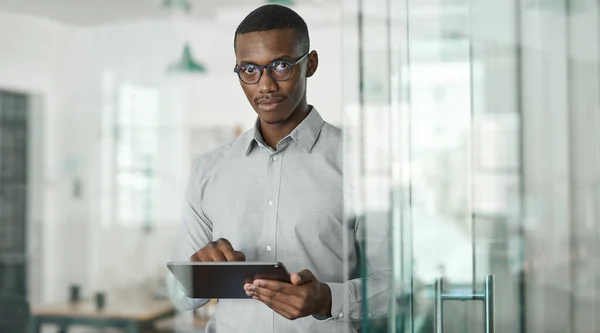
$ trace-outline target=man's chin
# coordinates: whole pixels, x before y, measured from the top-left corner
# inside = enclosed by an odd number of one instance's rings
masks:
[[[284,123],[288,118],[280,112],[274,111],[268,112],[264,112],[264,111],[259,113],[259,117],[263,123],[271,125]]]
[[[284,118],[280,118],[282,119],[264,119],[263,122],[270,125],[280,124],[285,122],[287,120]]]

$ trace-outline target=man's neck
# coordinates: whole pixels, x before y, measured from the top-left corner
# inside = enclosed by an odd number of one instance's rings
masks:
[[[276,150],[277,143],[278,143],[284,138],[292,132],[306,117],[309,113],[311,109],[310,105],[306,105],[295,110],[290,117],[285,122],[274,124],[267,124],[261,121],[260,124],[260,131],[265,144],[272,148]]]

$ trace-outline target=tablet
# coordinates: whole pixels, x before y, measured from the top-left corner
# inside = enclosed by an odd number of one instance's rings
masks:
[[[250,298],[245,292],[243,287],[245,283],[250,283],[255,279],[264,279],[281,281],[291,283],[290,276],[283,264],[278,262],[274,263],[256,262],[170,262],[166,265],[183,287],[187,297],[194,298],[242,299]]]

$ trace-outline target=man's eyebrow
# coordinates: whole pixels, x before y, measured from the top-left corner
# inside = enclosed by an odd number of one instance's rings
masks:
[[[285,54],[283,54],[276,57],[271,60],[266,64],[265,65],[272,63],[272,62],[280,60],[291,61],[293,60],[293,57],[290,56]],[[241,60],[239,64],[240,66],[243,65],[251,64],[258,65],[256,62],[245,60]]]
[[[276,58],[271,61],[274,61],[283,60],[290,61],[294,59],[293,57],[285,54],[283,54],[281,55]]]

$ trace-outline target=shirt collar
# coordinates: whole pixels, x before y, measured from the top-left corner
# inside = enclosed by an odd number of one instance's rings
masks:
[[[315,108],[311,106],[311,111],[306,117],[288,136],[292,138],[302,149],[308,153],[310,153],[319,135],[324,124],[324,121]],[[262,146],[266,146],[259,129],[260,125],[260,120],[257,118],[253,129],[247,132],[245,148],[246,146],[247,148],[245,152],[246,157],[252,150],[256,143]]]
[[[263,147],[267,146],[266,145],[263,139],[259,129],[260,127],[260,122],[259,118],[257,118],[254,126],[251,130],[246,133],[246,141],[245,145],[246,149],[245,154],[246,156],[251,152],[255,145],[260,145]]]

